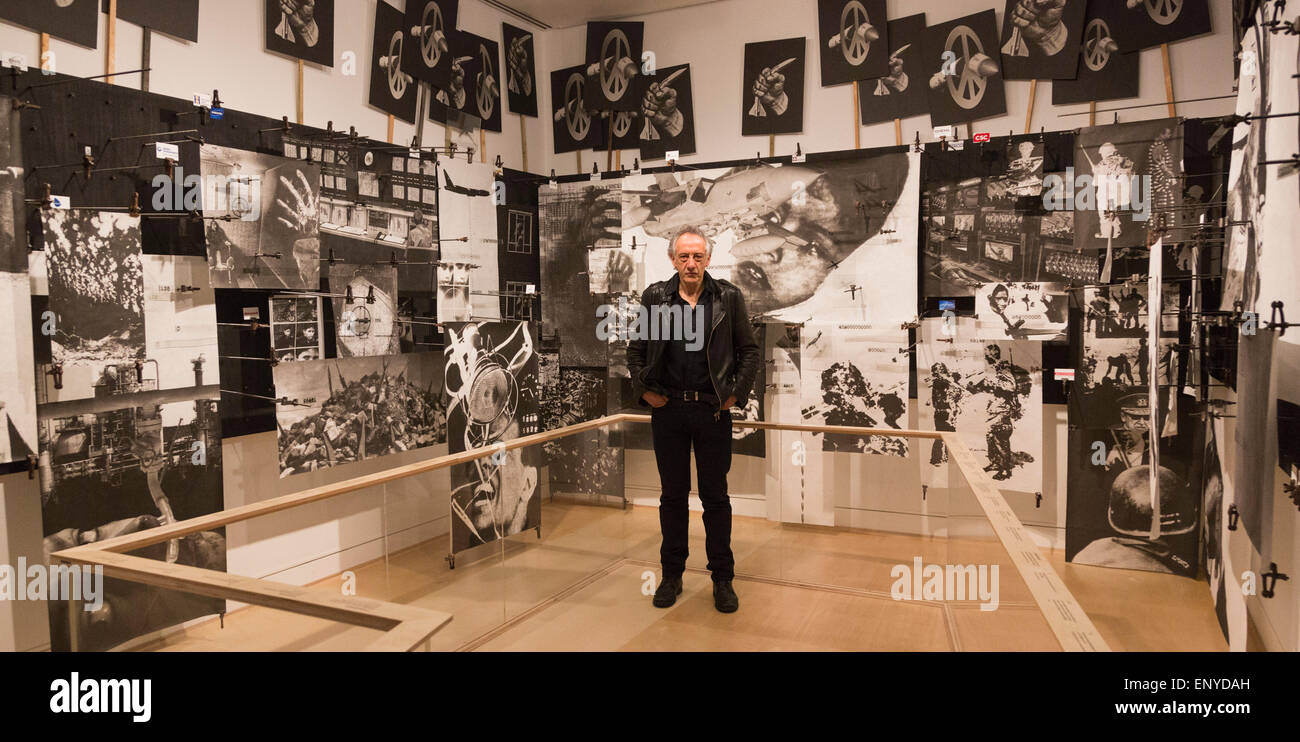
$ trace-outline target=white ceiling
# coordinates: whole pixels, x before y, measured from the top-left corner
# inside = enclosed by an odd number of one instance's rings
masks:
[[[562,28],[585,24],[590,21],[608,20],[638,16],[694,5],[704,4],[715,0],[490,0],[492,4],[508,7],[525,14],[551,27]]]

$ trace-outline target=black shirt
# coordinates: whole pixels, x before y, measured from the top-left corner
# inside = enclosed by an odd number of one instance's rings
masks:
[[[713,319],[711,308],[713,294],[707,282],[694,310],[679,292],[674,294],[670,306],[681,308],[682,324],[675,323],[673,336],[666,345],[664,360],[664,385],[672,392],[695,391],[716,394],[708,364],[707,349]],[[688,349],[682,326],[689,332],[696,331],[696,311],[703,314],[702,337],[696,336],[690,344],[694,350]]]

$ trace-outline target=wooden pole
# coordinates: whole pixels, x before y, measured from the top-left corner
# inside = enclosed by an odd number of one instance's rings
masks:
[[[617,150],[615,156],[615,170],[622,170],[621,156],[622,150]]]
[[[860,136],[860,131],[861,127],[860,118],[860,93],[858,81],[853,81],[853,109],[854,131],[854,149],[861,149]]]
[[[903,142],[901,127],[901,119],[896,118],[894,121],[894,125],[896,137],[896,146],[902,146]]]
[[[522,157],[522,171],[528,172],[528,153],[526,135],[526,119],[523,114],[519,114],[520,122],[521,147]]]
[[[580,149],[575,151],[576,160],[577,166],[577,174],[581,175],[584,172],[583,167],[581,153]]]
[[[144,27],[142,33],[141,66],[143,70],[141,78],[141,89],[144,93],[149,91],[150,85],[151,39],[152,33],[148,27]]]
[[[109,0],[107,16],[107,38],[105,64],[106,83],[113,84],[115,67],[116,39],[116,24],[117,0]]]
[[[387,119],[387,142],[392,144],[394,136],[394,131],[395,117],[390,114]]]
[[[1031,130],[1033,113],[1036,97],[1037,79],[1033,79],[1030,86],[1029,97],[1026,113],[1024,134],[1029,134]]]
[[[41,33],[39,37],[40,41],[40,66],[42,70],[46,70],[46,64],[50,49],[50,36],[46,33]]]
[[[1089,110],[1089,127],[1096,126],[1096,122],[1097,102],[1091,100]]]
[[[297,122],[300,126],[304,121],[304,61],[300,58],[297,62],[297,87],[296,100]]]
[[[1161,51],[1163,67],[1165,87],[1168,105],[1168,114],[1171,119],[1176,116],[1174,91],[1172,77],[1170,57],[1168,44],[1161,44]]]
[[[770,133],[769,138],[769,157],[775,157],[775,135]]]
[[[480,123],[480,149],[479,147],[480,162],[486,162],[486,131],[481,122]]]

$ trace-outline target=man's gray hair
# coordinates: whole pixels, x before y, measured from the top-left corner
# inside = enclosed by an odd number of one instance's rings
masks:
[[[706,248],[706,257],[711,258],[713,247],[713,242],[699,227],[691,226],[686,226],[676,232],[670,241],[668,250],[668,254],[671,260],[675,258],[675,252],[677,243],[681,236],[689,234],[698,236],[705,242]]]

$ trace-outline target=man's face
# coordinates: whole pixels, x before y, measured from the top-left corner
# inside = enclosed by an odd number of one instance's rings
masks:
[[[1009,295],[1005,292],[994,292],[990,298],[990,302],[995,311],[1004,312],[1009,304]]]
[[[673,265],[683,283],[696,284],[700,282],[710,261],[707,244],[701,236],[687,233],[680,236],[676,243],[676,250],[672,257]]]

